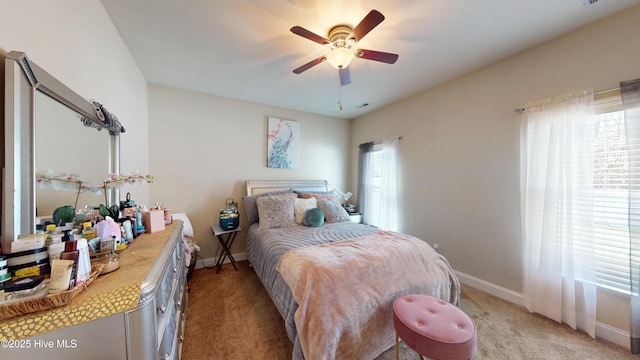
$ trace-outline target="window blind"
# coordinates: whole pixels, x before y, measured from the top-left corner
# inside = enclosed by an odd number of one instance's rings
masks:
[[[598,108],[605,111],[596,115],[595,127],[594,180],[593,206],[594,216],[594,234],[596,258],[596,277],[598,285],[609,289],[628,294],[630,293],[629,264],[629,252],[630,246],[628,196],[638,196],[638,191],[630,186],[630,171],[640,171],[629,167],[629,154],[625,126],[624,111],[614,111],[622,106],[619,97],[603,99],[595,104]]]

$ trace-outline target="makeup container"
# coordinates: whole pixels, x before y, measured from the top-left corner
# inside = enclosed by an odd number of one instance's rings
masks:
[[[4,283],[3,288],[5,295],[5,300],[14,299],[14,298],[26,296],[34,294],[45,288],[44,276],[40,275],[36,276],[28,277],[12,280]]]
[[[11,279],[11,274],[8,269],[7,262],[7,258],[4,256],[0,255],[0,288],[2,288],[1,284]]]
[[[38,249],[30,250],[6,255],[7,259],[8,272],[11,273],[11,277],[15,279],[18,278],[42,275],[48,276],[50,272],[49,256],[48,255],[47,248],[43,247]]]

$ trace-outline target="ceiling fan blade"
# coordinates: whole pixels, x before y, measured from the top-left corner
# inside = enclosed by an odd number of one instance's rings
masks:
[[[294,73],[299,74],[307,70],[312,67],[325,61],[326,57],[323,55],[293,70]]]
[[[345,68],[340,68],[339,71],[340,80],[342,87],[351,83],[349,68],[347,67]]]
[[[376,10],[371,10],[359,24],[353,29],[351,33],[346,39],[354,39],[356,43],[359,41],[369,32],[384,20],[385,18],[381,13]]]
[[[310,31],[299,26],[294,26],[289,30],[293,33],[313,41],[323,45],[327,45],[331,43],[330,42],[329,40]]]
[[[389,53],[363,49],[358,49],[355,51],[355,55],[360,58],[382,62],[391,64],[395,63],[399,56],[398,54]]]

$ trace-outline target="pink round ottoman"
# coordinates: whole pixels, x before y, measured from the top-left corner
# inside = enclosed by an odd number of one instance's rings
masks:
[[[410,294],[396,299],[393,305],[393,320],[396,333],[396,357],[398,357],[398,337],[404,341],[406,345],[420,354],[434,360],[471,360],[477,351],[477,334],[475,324],[469,316],[457,307],[443,300],[432,296]]]

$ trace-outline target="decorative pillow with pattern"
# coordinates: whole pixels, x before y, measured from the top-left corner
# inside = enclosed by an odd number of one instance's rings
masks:
[[[351,221],[348,213],[337,201],[333,201],[325,199],[317,199],[317,203],[318,207],[324,212],[325,218],[325,222],[329,223],[333,223]]]
[[[269,196],[259,197],[257,200],[257,205],[259,217],[259,224],[260,230],[275,228],[295,226],[294,205],[297,197],[287,196],[275,196]]]
[[[317,208],[317,200],[314,198],[305,199],[297,198],[294,205],[294,210],[295,220],[297,224],[303,224],[303,219],[306,211],[313,208]]]
[[[243,196],[242,200],[247,218],[248,223],[249,227],[250,225],[259,221],[258,211],[257,204],[257,199],[261,197],[285,194],[292,194],[297,198],[297,194],[293,193],[293,189],[285,189],[287,190],[274,191],[252,196]]]

